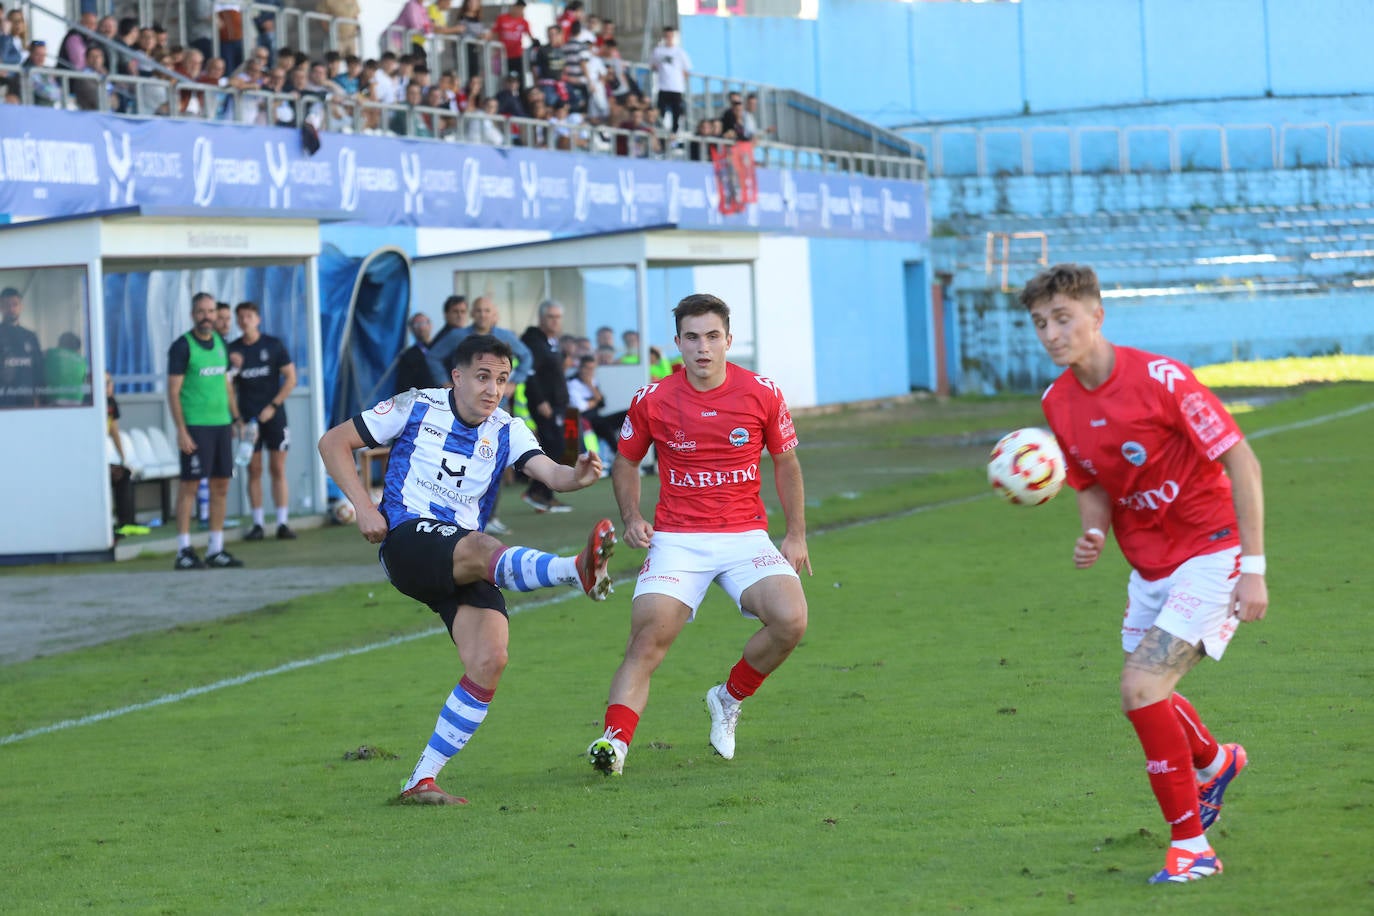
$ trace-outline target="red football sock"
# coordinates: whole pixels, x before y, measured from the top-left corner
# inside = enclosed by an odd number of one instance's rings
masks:
[[[1171,698],[1175,712],[1182,725],[1190,746],[1194,769],[1204,769],[1213,763],[1219,750],[1219,746],[1193,706],[1184,696],[1175,692]]]
[[[612,729],[614,736],[628,744],[632,741],[633,735],[640,717],[638,713],[634,712],[630,707],[618,704],[613,704],[607,707],[604,724],[607,729]]]
[[[460,681],[460,686],[465,690],[475,699],[483,703],[490,703],[494,696],[494,689],[488,689],[481,686],[474,682],[465,674]]]
[[[1191,763],[1191,754],[1187,736],[1170,700],[1166,699],[1126,713],[1135,729],[1147,759],[1147,771],[1151,786],[1165,819],[1171,826],[1171,836],[1174,841],[1196,837],[1204,834],[1197,810],[1197,789]]]
[[[753,695],[768,675],[758,671],[742,658],[732,669],[725,684],[728,693],[737,700],[742,700]]]

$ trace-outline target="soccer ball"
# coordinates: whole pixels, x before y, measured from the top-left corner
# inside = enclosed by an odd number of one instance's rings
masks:
[[[998,441],[991,454],[988,466],[988,480],[996,492],[1013,504],[1027,506],[1039,505],[1053,498],[1061,489],[1066,477],[1066,464],[1064,456],[1053,434],[1044,429],[1031,427],[1013,431]]]
[[[346,498],[341,498],[334,506],[332,510],[332,516],[335,522],[339,524],[350,524],[354,522],[356,518],[356,510],[353,504]]]

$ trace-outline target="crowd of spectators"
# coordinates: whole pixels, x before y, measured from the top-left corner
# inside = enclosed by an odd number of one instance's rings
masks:
[[[184,47],[172,44],[163,26],[83,13],[79,25],[104,37],[100,42],[73,28],[54,55],[41,41],[29,41],[22,13],[9,11],[0,40],[0,63],[16,67],[3,73],[6,102],[19,102],[26,79],[32,104],[143,115],[178,115],[262,125],[298,126],[307,121],[317,129],[400,135],[496,145],[510,144],[644,156],[673,153],[709,161],[711,147],[758,134],[756,121],[732,108],[689,129],[683,117],[682,94],[691,63],[672,28],[665,29],[652,61],[659,88],[657,106],[617,47],[615,22],[586,14],[582,1],[571,0],[541,38],[532,35],[521,0],[511,3],[493,23],[484,23],[480,0],[405,1],[393,25],[384,32],[377,58],[359,56],[356,32],[339,33],[335,48],[314,57],[279,43],[273,13],[257,15],[254,45],[246,48],[239,10],[215,5],[220,39],[213,42],[208,8],[205,29],[195,32]],[[476,40],[427,47],[417,43],[438,35]],[[331,11],[356,15],[356,0],[334,0]],[[505,72],[500,86],[487,86],[485,73]],[[505,57],[486,68],[484,58],[498,47]]]

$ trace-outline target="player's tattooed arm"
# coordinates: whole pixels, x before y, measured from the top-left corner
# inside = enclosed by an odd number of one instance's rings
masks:
[[[1144,637],[1134,652],[1129,655],[1125,664],[1127,668],[1143,671],[1157,676],[1172,675],[1183,676],[1201,659],[1203,652],[1200,646],[1194,646],[1156,627],[1152,627]]]

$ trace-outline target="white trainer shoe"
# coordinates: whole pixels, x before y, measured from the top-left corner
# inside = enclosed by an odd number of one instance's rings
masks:
[[[619,730],[607,728],[605,734],[592,742],[587,751],[588,759],[594,769],[608,776],[623,776],[624,762],[628,752],[628,744],[617,737]]]
[[[728,760],[733,758],[735,750],[735,731],[742,704],[727,694],[723,683],[710,689],[706,695],[705,700],[711,720],[710,742],[717,754]]]

